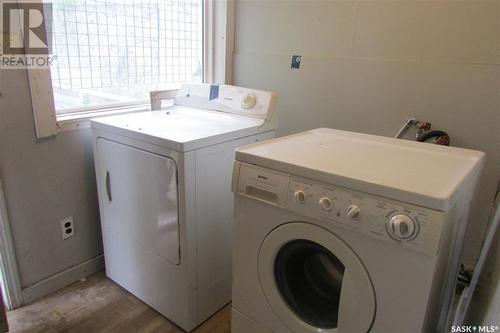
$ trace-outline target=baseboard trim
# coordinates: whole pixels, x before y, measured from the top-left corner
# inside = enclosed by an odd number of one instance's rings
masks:
[[[25,305],[31,303],[70,284],[78,281],[88,276],[104,269],[104,258],[102,254],[89,260],[63,271],[22,290]]]

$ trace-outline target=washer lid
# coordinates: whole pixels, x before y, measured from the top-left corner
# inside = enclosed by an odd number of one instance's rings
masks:
[[[188,107],[174,105],[164,110],[133,113],[91,119],[91,127],[100,129],[182,152],[196,149],[250,135],[264,131],[263,125],[265,120],[258,118]]]
[[[332,233],[318,226],[303,222],[291,222],[274,229],[265,239],[260,250],[258,260],[258,272],[262,290],[269,304],[282,322],[294,332],[323,332],[327,333],[346,332],[367,332],[373,323],[376,307],[375,294],[368,274],[358,257],[346,243]]]
[[[330,129],[317,129],[239,148],[236,153],[237,160],[296,175],[365,192],[438,210],[446,211],[455,200],[458,188],[468,178],[480,171],[484,160],[484,153],[476,151],[371,135]]]

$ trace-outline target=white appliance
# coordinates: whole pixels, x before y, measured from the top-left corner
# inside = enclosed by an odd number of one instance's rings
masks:
[[[443,332],[459,266],[468,207],[483,164],[484,154],[480,152],[329,129],[319,129],[238,148],[232,181],[235,194],[235,219],[234,223],[232,333],[338,332],[343,333],[372,332],[380,333],[421,332]]]
[[[179,91],[173,105],[163,110],[129,114],[94,119],[91,123],[93,138],[96,173],[107,276],[185,330],[190,331],[231,300],[231,231],[233,196],[231,192],[231,176],[235,149],[239,146],[274,137],[276,125],[275,93],[222,85],[186,84]]]

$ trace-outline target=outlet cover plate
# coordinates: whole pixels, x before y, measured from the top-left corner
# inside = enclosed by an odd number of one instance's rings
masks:
[[[71,216],[60,220],[60,223],[62,235],[62,239],[64,240],[74,236],[75,229],[74,228],[74,224],[73,217]]]

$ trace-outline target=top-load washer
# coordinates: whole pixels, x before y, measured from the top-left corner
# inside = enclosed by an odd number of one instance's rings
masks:
[[[188,332],[231,300],[231,229],[233,198],[231,191],[231,176],[235,149],[239,146],[274,137],[276,128],[275,93],[224,85],[185,84],[178,92],[173,105],[163,110],[128,114],[94,119],[91,123],[93,135],[95,163],[106,271],[107,276]]]
[[[235,218],[234,227],[232,333],[339,332],[414,333],[444,332],[461,258],[461,250],[469,205],[483,164],[484,156],[481,152],[329,129],[319,129],[238,148],[232,181],[235,194]]]

